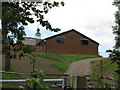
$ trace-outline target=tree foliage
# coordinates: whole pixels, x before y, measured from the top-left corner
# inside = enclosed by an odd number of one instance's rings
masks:
[[[22,86],[19,87],[24,90],[28,89],[32,90],[30,89],[35,90],[51,90],[46,84],[44,81],[45,75],[42,70],[36,70],[32,73],[32,77],[28,78],[26,81],[28,84],[28,88],[26,88]]]
[[[110,53],[109,56],[112,61],[112,63],[116,63],[118,67],[117,68],[116,72],[118,73],[118,82],[117,80],[118,84],[118,88],[120,88],[120,51],[118,50],[120,47],[120,1],[116,1],[118,2],[114,2],[113,5],[116,5],[114,6],[118,7],[118,11],[116,11],[115,16],[115,26],[113,26],[113,32],[116,36],[115,37],[116,44],[115,42],[114,50],[108,50],[106,51]]]
[[[108,50],[107,52],[111,53],[110,54],[109,56],[112,61],[112,63],[117,63],[118,67],[119,68],[115,71],[120,75],[120,51],[118,49],[120,46],[120,1],[116,2],[115,2],[112,4],[116,6],[117,8],[118,6],[118,11],[116,11],[115,16],[115,21],[116,25],[114,26],[113,27],[113,33],[116,35],[115,38],[116,41],[115,48],[114,50]]]
[[[117,85],[118,83],[117,87],[120,88],[120,51],[115,49],[113,50],[108,50],[106,51],[110,53],[109,56],[111,61],[112,59],[112,63],[116,63],[117,65],[117,70],[114,72],[118,73],[118,78],[117,83],[118,81]]]
[[[41,24],[39,25],[41,25],[47,29],[51,31],[57,32],[61,30],[58,28],[53,28],[48,20],[45,20],[44,15],[48,13],[50,9],[52,9],[54,7],[59,7],[60,5],[64,6],[64,2],[55,2],[57,1],[50,2],[50,0],[44,0],[42,1],[40,0],[40,2],[2,2],[2,34],[3,42],[2,40],[3,46],[3,52],[5,55],[6,62],[5,65],[6,70],[8,70],[10,67],[10,62],[11,50],[11,46],[14,47],[17,45],[19,45],[19,47],[17,47],[17,51],[21,50],[23,46],[22,40],[23,42],[24,38],[25,34],[26,36],[24,29],[24,27],[30,23],[34,23],[35,21],[33,17],[33,16],[37,17],[37,20],[35,20]]]
[[[116,48],[120,47],[120,2],[115,2],[112,4],[116,6],[117,8],[118,6],[118,11],[116,11],[115,16],[115,26],[113,26],[113,32],[116,36],[115,37],[116,43],[115,44],[115,48]]]
[[[3,33],[2,31],[3,36],[4,36],[8,37],[5,39],[11,39],[16,38],[17,40],[17,44],[21,44],[20,40],[23,40],[25,35],[24,28],[24,26],[28,25],[28,23],[34,23],[35,21],[33,17],[33,15],[37,17],[37,22],[39,22],[42,26],[51,31],[55,31],[56,32],[60,30],[61,29],[56,28],[52,28],[52,27],[49,22],[50,21],[45,20],[44,18],[44,14],[47,14],[50,9],[54,7],[58,7],[60,3],[59,2],[55,2],[55,1],[52,3],[48,1],[43,1],[45,2],[20,2],[22,3],[16,2],[3,2],[2,5],[2,25]],[[7,40],[4,40],[4,43],[7,43]],[[10,43],[13,44],[12,42],[14,41],[10,40]],[[62,2],[61,3],[64,7],[64,3]]]
[[[116,63],[118,66],[117,70],[116,71],[120,76],[120,51],[118,50],[114,50],[116,49],[112,50],[108,50],[106,51],[110,53],[109,56],[112,62],[112,63]]]

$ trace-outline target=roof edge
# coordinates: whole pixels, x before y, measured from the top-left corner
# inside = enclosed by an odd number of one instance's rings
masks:
[[[99,45],[99,43],[92,39],[79,32],[74,29],[73,29],[66,31],[52,36],[46,38],[41,40],[41,41],[50,39],[51,38],[58,36],[62,34],[64,34],[69,32],[74,31],[79,34],[85,37],[90,40]],[[39,43],[40,43],[40,42],[39,41]]]

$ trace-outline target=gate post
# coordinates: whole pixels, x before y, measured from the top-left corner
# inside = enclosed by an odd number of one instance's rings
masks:
[[[78,90],[79,87],[80,88],[86,88],[86,77],[84,76],[77,76],[77,86],[76,84]]]
[[[72,89],[73,90],[77,90],[78,89],[79,90],[79,88],[83,89],[81,88],[86,88],[86,77],[84,76],[79,76],[73,75],[75,76],[70,76],[68,80],[68,83]]]
[[[66,90],[67,86],[67,81],[65,76],[62,83],[62,90]]]

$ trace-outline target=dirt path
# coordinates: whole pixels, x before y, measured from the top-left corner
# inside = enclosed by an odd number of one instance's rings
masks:
[[[65,73],[65,74],[78,75],[91,75],[91,71],[92,73],[90,62],[92,61],[102,59],[100,58],[95,58],[93,59],[86,59],[78,61],[76,61],[70,64],[69,68],[68,69]]]

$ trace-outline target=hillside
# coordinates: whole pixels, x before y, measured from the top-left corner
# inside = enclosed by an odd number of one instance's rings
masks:
[[[32,63],[29,63],[32,61],[28,58],[26,57],[22,57],[24,58],[21,58],[21,60],[17,59],[12,59],[11,62],[12,71],[20,73],[30,74],[31,73],[33,68],[32,67]],[[53,67],[52,65],[57,62],[57,61],[49,59],[38,57],[34,58],[36,59],[35,64],[35,68],[40,69],[44,71],[44,73],[49,74],[56,74],[57,72],[57,74],[61,73],[58,69]],[[4,57],[2,61],[3,61],[2,64],[3,62],[3,67],[4,67]],[[26,77],[28,76],[23,76]]]
[[[54,67],[58,69],[62,72],[66,72],[69,66],[72,62],[84,59],[93,58],[97,58],[97,56],[85,55],[77,55],[63,54],[45,54],[37,53],[33,53],[33,55],[37,57],[41,57],[51,59],[57,61],[57,62],[53,64]]]
[[[62,73],[66,71],[67,71],[68,68],[70,63],[72,63],[72,62],[84,59],[91,58],[96,58],[96,56],[92,56],[78,55],[70,55],[54,54],[46,54],[34,53],[35,59],[35,68],[43,70],[45,74],[57,74]],[[24,73],[29,74],[31,73],[33,68],[32,63],[29,63],[32,61],[27,57],[23,57],[19,60],[18,58],[14,59],[11,60],[11,66],[13,70],[14,71],[20,73]],[[4,56],[2,62],[3,64],[3,68],[4,66]]]

